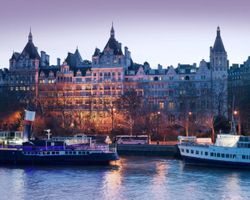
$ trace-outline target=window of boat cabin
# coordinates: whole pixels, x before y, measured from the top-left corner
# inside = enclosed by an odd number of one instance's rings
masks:
[[[211,151],[210,156],[214,156],[214,152],[213,154]]]
[[[233,154],[233,158],[236,158],[236,156],[237,155]]]
[[[220,153],[217,153],[217,157],[220,157]]]
[[[196,150],[196,154],[199,154],[199,151]]]
[[[226,154],[226,158],[229,158],[229,154]]]
[[[184,149],[181,149],[182,152],[184,152]]]
[[[225,154],[221,154],[221,157],[224,158],[225,156]]]
[[[189,149],[186,149],[186,153],[189,153]]]
[[[192,155],[194,152],[194,150],[191,150]]]
[[[247,157],[244,155],[242,155],[242,159],[245,159]]]
[[[208,152],[205,152],[205,156],[208,156]]]

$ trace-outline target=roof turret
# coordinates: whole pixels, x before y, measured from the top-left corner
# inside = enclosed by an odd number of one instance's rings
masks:
[[[217,34],[213,48],[212,47],[213,52],[217,52],[222,53],[226,52],[224,47],[220,33],[220,27],[217,27]]]

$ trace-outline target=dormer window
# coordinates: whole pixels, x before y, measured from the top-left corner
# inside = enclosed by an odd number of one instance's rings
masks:
[[[54,77],[54,74],[51,70],[49,73],[49,77]]]

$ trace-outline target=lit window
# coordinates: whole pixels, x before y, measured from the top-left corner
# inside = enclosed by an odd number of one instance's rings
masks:
[[[174,102],[170,101],[168,105],[169,109],[174,109]]]
[[[159,109],[164,109],[164,102],[159,102]]]

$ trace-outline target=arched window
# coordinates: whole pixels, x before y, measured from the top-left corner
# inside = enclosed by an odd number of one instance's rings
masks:
[[[158,81],[160,79],[158,77],[154,77],[154,81]]]

